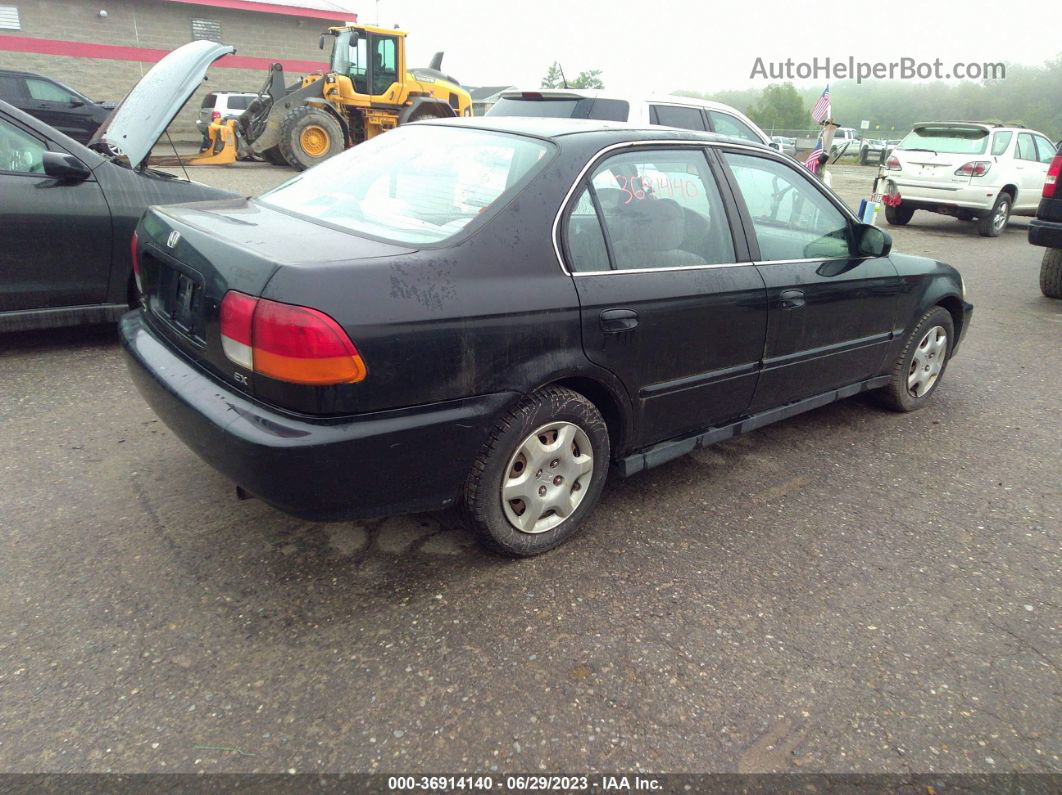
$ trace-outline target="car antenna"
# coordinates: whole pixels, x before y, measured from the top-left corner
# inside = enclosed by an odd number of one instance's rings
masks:
[[[166,133],[167,139],[177,158],[178,162],[181,167],[187,181],[191,182],[190,177],[179,153],[172,141],[172,139],[167,128]]]
[[[557,65],[561,75],[563,86],[566,89],[570,89],[563,71],[563,68],[558,61]]]

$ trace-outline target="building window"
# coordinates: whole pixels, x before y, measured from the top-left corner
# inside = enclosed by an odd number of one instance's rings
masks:
[[[192,18],[192,40],[208,40],[217,42],[221,42],[221,23],[215,20]]]
[[[17,6],[4,5],[0,5],[0,29],[13,30],[21,30],[19,12]]]

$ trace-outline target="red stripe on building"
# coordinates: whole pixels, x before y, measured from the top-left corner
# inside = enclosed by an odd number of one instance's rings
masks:
[[[188,4],[235,10],[296,16],[338,22],[357,22],[357,14],[353,13],[348,14],[293,6],[255,2],[251,0],[169,0],[169,2],[176,2]]]
[[[155,63],[168,54],[168,50],[85,43],[24,37],[0,36],[0,51],[8,51],[103,60],[133,61],[144,63]],[[223,68],[258,70],[267,70],[273,62],[280,62],[287,71],[307,73],[327,71],[327,65],[317,62],[229,55],[217,60],[212,66]]]

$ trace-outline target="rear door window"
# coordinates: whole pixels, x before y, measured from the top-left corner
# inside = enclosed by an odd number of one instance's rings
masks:
[[[21,78],[11,75],[0,75],[0,97],[8,102],[25,96],[23,89],[24,85]]]
[[[685,267],[735,262],[735,250],[722,200],[702,150],[686,148],[653,150],[615,155],[597,167],[591,177],[592,190],[603,215],[603,221],[615,270]]]
[[[608,271],[611,267],[603,233],[590,190],[589,186],[584,186],[569,214],[566,227],[566,238],[569,264],[572,272],[593,272]]]
[[[43,143],[0,117],[0,171],[19,173],[36,174],[43,173],[43,154],[46,150]]]
[[[714,131],[720,134],[736,137],[755,142],[762,142],[761,138],[749,126],[732,115],[717,111],[709,110],[708,115]]]
[[[706,131],[707,127],[701,109],[692,107],[662,104],[652,104],[651,109],[651,122],[655,124],[690,130]]]
[[[1032,135],[1028,133],[1019,133],[1017,144],[1017,158],[1025,160],[1038,161],[1038,157]]]

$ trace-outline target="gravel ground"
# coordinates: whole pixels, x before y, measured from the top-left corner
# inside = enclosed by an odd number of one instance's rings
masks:
[[[233,485],[204,465],[157,420],[131,386],[110,327],[0,337],[0,771],[651,771],[1060,772],[1060,444],[1058,402],[1062,387],[1062,303],[1041,297],[1036,285],[1041,251],[1026,244],[1026,220],[1016,219],[999,239],[981,239],[970,224],[924,214],[893,232],[896,249],[947,260],[963,270],[976,311],[971,331],[930,407],[911,415],[888,414],[863,397],[842,402],[711,448],[626,481],[612,481],[583,535],[547,556],[514,563],[480,551],[450,513],[320,525],[293,519],[262,504],[234,500]],[[195,178],[251,194],[291,175],[285,168],[239,164],[195,171]],[[870,186],[871,169],[837,167],[835,186],[853,205]]]

